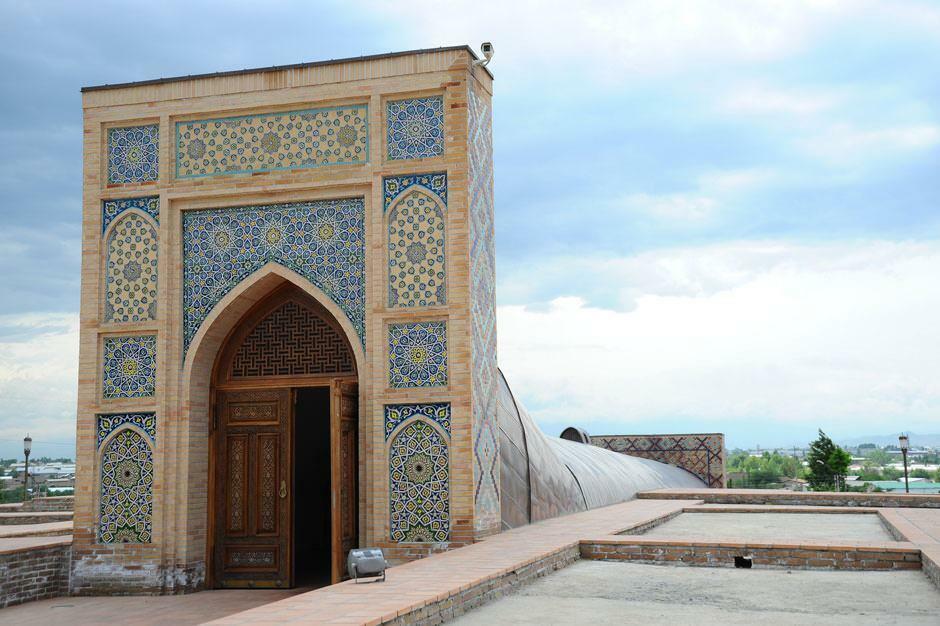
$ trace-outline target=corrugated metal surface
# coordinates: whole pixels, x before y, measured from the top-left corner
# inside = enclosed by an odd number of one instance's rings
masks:
[[[669,487],[698,488],[705,486],[698,478],[685,470],[658,462],[617,453],[590,445],[546,436],[514,397],[504,376],[500,371],[497,408],[501,439],[500,457],[501,461],[500,484],[503,529],[507,529],[558,516],[617,503],[632,499],[638,491]]]

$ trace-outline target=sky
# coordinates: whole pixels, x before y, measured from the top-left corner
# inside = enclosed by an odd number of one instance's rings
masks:
[[[821,428],[834,436],[940,432],[940,82],[940,2],[841,0],[474,1],[120,2],[0,2],[0,314],[0,457],[18,454],[27,428],[34,439],[34,455],[71,456],[74,448],[82,181],[80,86],[435,47],[493,41],[499,361],[516,394],[550,435],[573,423],[593,433],[725,432],[730,447],[803,445]]]

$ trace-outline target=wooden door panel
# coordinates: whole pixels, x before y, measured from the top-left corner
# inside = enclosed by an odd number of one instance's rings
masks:
[[[334,386],[332,409],[332,423],[336,433],[334,451],[338,446],[339,453],[333,467],[333,542],[334,583],[348,577],[344,565],[348,551],[358,546],[358,428],[358,386],[355,382],[337,381]]]
[[[290,391],[286,389],[219,392],[217,441],[220,441],[215,491],[216,502],[225,504],[216,508],[214,570],[217,584],[226,587],[290,587],[290,494],[285,486],[289,483],[290,453]]]

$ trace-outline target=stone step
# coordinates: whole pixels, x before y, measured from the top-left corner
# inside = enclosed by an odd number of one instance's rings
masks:
[[[55,512],[4,512],[0,513],[0,526],[11,525],[41,524],[50,522],[71,521],[74,514],[70,511]]]
[[[73,521],[56,521],[36,524],[30,524],[6,525],[0,526],[0,539],[27,537],[39,537],[50,536],[71,535],[73,528]]]

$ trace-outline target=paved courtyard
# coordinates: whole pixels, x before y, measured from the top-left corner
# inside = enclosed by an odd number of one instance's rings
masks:
[[[759,570],[677,567],[601,561],[581,561],[521,589],[517,593],[470,612],[451,623],[462,626],[573,624],[773,624],[777,626],[814,624],[845,625],[937,625],[940,621],[940,594],[921,572],[864,572]]]
[[[641,536],[651,538],[727,540],[750,542],[775,542],[785,538],[789,541],[822,542],[884,542],[894,540],[876,513],[849,514],[815,513],[791,513],[775,512],[771,513],[731,512],[711,513],[687,512],[647,531]]]
[[[92,597],[63,597],[17,605],[0,610],[0,624],[24,626],[77,626],[109,624],[116,626],[139,626],[157,624],[168,626],[181,626],[198,624],[220,618],[308,591],[307,589],[286,590],[215,590],[186,595],[162,596]]]

